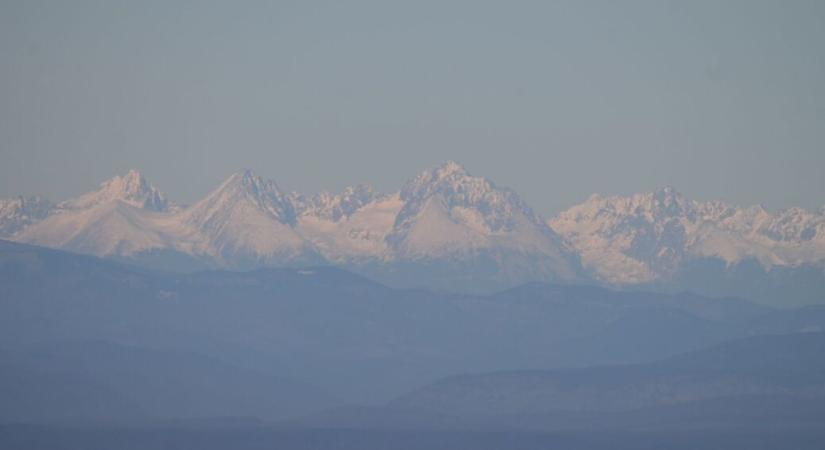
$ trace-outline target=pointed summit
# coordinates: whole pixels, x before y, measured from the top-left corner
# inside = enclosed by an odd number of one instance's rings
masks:
[[[456,181],[468,178],[473,178],[461,164],[450,160],[438,166],[430,168],[422,172],[407,184],[407,186],[419,186],[437,183],[448,180]]]
[[[244,168],[232,173],[220,186],[227,186],[234,185],[238,186],[251,185],[263,183],[263,179],[255,174],[251,169],[246,169]]]
[[[465,168],[459,163],[453,160],[448,160],[439,166],[435,168],[435,171],[441,178],[449,176],[469,176],[469,174]]]
[[[123,176],[116,176],[102,183],[98,190],[83,195],[77,198],[63,202],[58,206],[62,209],[84,209],[115,201],[121,201],[138,208],[161,212],[170,210],[176,206],[168,200],[165,194],[156,188],[136,170],[133,169]]]
[[[180,220],[187,226],[195,229],[205,237],[210,247],[205,251],[218,257],[226,266],[242,268],[260,265],[276,265],[297,260],[311,260],[316,257],[310,244],[297,234],[293,228],[296,218],[293,206],[274,182],[257,176],[250,170],[241,170],[232,175],[204,198],[181,213]]]
[[[273,181],[269,180],[265,180],[261,177],[257,175],[250,169],[243,168],[239,170],[231,175],[226,181],[226,183],[237,184],[244,186],[256,188],[266,185],[266,184],[275,185]]]
[[[440,192],[449,196],[456,193],[472,191],[491,191],[495,189],[492,183],[484,178],[471,176],[464,167],[454,161],[448,161],[440,165],[427,169],[406,183],[401,191],[402,200],[425,196]]]
[[[15,236],[18,241],[102,256],[116,255],[126,257],[146,251],[166,248],[180,237],[159,222],[168,217],[167,213],[176,212],[178,207],[167,200],[166,196],[145,179],[138,171],[132,170],[122,176],[116,176],[102,183],[98,189],[75,198],[60,203],[53,213],[43,220],[28,227]]]
[[[274,219],[284,223],[294,223],[294,211],[282,192],[274,181],[264,179],[248,169],[242,169],[230,176],[217,188],[210,193],[205,198],[194,205],[187,212],[191,219],[200,222],[220,211],[230,209],[237,205],[244,205],[264,213]]]
[[[537,224],[542,223],[516,193],[508,189],[496,186],[493,182],[485,178],[470,175],[463,166],[453,161],[449,161],[439,166],[426,170],[410,181],[402,189],[400,195],[406,205],[399,215],[399,222],[417,214],[433,197],[443,202],[448,209],[459,208],[476,211],[476,215],[485,227],[493,231],[498,231],[511,228],[514,224],[512,219],[517,215],[523,215]]]
[[[578,264],[574,256],[569,253],[559,238],[514,191],[497,186],[487,178],[471,176],[459,163],[449,161],[439,166],[426,170],[406,184],[399,195],[403,205],[386,240],[394,256],[401,260],[421,262],[445,260],[458,261],[471,265],[483,260],[492,261],[487,268],[491,279],[498,277],[516,283],[534,279],[570,280],[576,277]],[[512,278],[509,271],[516,264],[528,269]],[[506,267],[500,261],[509,261]]]
[[[127,174],[121,177],[125,182],[130,183],[135,183],[140,184],[146,181],[145,180],[138,170],[133,168],[128,171]]]

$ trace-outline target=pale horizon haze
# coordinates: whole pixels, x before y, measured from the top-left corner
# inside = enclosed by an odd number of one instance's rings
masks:
[[[520,194],[538,213],[549,216],[586,199],[592,193],[627,195],[670,185],[696,200],[719,199],[742,205],[763,204],[771,210],[796,206],[813,210],[825,205],[825,1],[579,2],[228,2],[92,1],[58,2],[3,0],[0,11],[0,197],[38,194],[57,201],[94,189],[101,182],[135,167],[174,200],[190,204],[240,168],[250,168],[289,191],[314,192],[365,183],[389,193],[422,170],[450,159]]]

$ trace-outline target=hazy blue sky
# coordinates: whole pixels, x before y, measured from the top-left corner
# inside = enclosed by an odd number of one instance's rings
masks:
[[[596,193],[631,193],[669,184],[698,199],[719,198],[746,204],[762,202],[772,209],[794,205],[812,208],[825,204],[825,1],[550,2],[412,1],[408,2],[78,1],[0,0],[0,196],[38,193],[58,200],[88,190],[112,175],[136,167],[175,199],[191,202],[239,167],[250,167],[289,190],[315,191],[366,182],[390,191],[422,169],[450,158],[464,163],[470,171],[515,189],[537,210],[548,215]]]

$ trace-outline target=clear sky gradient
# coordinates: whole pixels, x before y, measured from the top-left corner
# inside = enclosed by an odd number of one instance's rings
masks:
[[[40,194],[59,200],[89,190],[108,177],[136,167],[173,198],[186,203],[197,198],[240,167],[251,168],[289,190],[312,192],[365,182],[389,192],[422,169],[448,159],[459,160],[473,172],[515,189],[539,212],[548,215],[585,199],[591,192],[626,194],[672,185],[690,197],[780,208],[796,205],[814,209],[825,203],[825,1],[554,2],[348,1],[72,1],[0,0],[0,196]]]

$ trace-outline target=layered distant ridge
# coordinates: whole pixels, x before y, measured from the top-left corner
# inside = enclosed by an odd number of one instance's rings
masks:
[[[660,285],[712,273],[721,295],[738,295],[739,284],[748,284],[755,269],[769,291],[789,282],[809,290],[805,302],[817,301],[817,287],[825,285],[825,208],[815,212],[794,208],[771,213],[760,206],[744,208],[716,201],[692,201],[670,187],[651,193],[623,197],[596,195],[548,220],[539,217],[515,192],[472,174],[456,162],[450,161],[422,172],[404,184],[397,193],[383,194],[366,185],[351,186],[338,193],[324,192],[312,195],[284,191],[274,182],[245,169],[234,174],[199,201],[182,208],[135,170],[102,183],[98,190],[55,204],[38,197],[0,200],[0,238],[107,257],[147,262],[147,255],[182,257],[184,268],[194,260],[202,267],[242,269],[271,266],[339,265],[400,286],[425,286],[459,290],[498,290],[529,281],[592,282],[619,285]]]

